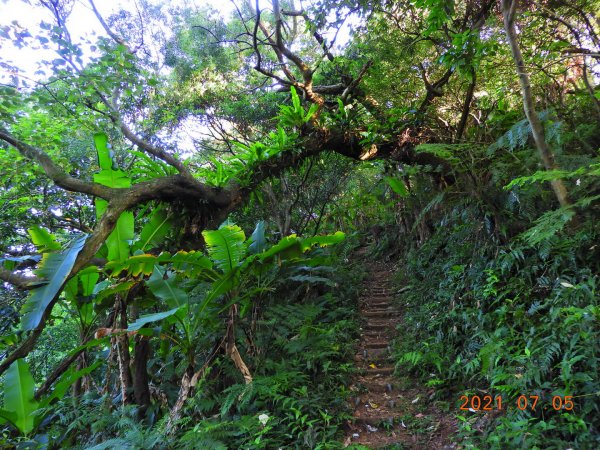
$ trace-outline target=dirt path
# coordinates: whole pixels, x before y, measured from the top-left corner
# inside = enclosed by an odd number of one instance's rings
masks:
[[[430,399],[432,391],[414,380],[397,378],[393,375],[395,362],[391,356],[391,342],[394,337],[405,338],[398,335],[397,328],[401,328],[402,315],[393,300],[391,289],[392,268],[381,263],[372,263],[369,268],[370,274],[365,281],[365,290],[360,301],[360,310],[363,320],[361,340],[358,346],[358,352],[355,358],[359,371],[353,385],[356,395],[353,399],[354,417],[353,423],[349,424],[345,445],[355,447],[399,449],[456,449],[448,436],[454,431],[454,421],[451,412],[443,413]]]

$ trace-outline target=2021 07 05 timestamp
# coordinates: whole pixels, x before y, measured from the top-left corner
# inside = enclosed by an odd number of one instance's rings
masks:
[[[498,396],[486,395],[482,396],[478,395],[462,395],[459,399],[461,403],[459,409],[465,411],[498,411],[510,408],[515,408],[524,411],[524,410],[535,411],[538,409],[559,411],[562,410],[570,411],[574,409],[573,396],[568,396],[556,395],[551,397],[548,402],[541,400],[539,395],[521,395],[512,401],[505,401],[502,396]]]

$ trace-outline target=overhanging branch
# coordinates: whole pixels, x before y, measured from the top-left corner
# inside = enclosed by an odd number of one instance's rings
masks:
[[[61,168],[42,150],[25,143],[19,140],[4,129],[0,129],[0,140],[9,144],[20,152],[25,157],[38,163],[48,178],[52,180],[58,186],[68,191],[84,193],[109,200],[118,194],[119,190],[91,182],[86,182],[70,176]]]

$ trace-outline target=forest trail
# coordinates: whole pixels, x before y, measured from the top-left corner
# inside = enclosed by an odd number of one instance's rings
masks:
[[[428,400],[433,391],[412,379],[400,379],[394,376],[395,363],[391,353],[391,343],[394,338],[403,338],[397,330],[402,321],[402,313],[394,302],[391,288],[393,272],[391,265],[375,261],[368,266],[369,274],[364,283],[365,289],[359,302],[360,312],[363,320],[361,338],[355,358],[358,372],[351,389],[357,393],[352,399],[354,411],[354,418],[348,429],[344,443],[347,447],[352,444],[360,444],[368,448],[409,449],[452,449],[456,446],[450,443],[450,436],[455,431],[454,420],[451,413],[442,413]]]

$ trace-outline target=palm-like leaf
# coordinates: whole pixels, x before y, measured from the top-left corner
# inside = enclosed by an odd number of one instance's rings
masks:
[[[6,411],[13,414],[5,415],[6,419],[11,420],[13,424],[21,433],[26,434],[30,433],[35,427],[35,417],[33,414],[39,407],[38,403],[34,400],[34,392],[35,384],[31,374],[27,363],[22,359],[17,359],[9,368],[6,374],[4,400],[4,407]]]
[[[61,290],[69,275],[77,257],[85,242],[87,235],[83,234],[74,240],[70,247],[65,252],[49,254],[43,261],[42,265],[37,271],[37,275],[48,280],[47,284],[31,291],[31,295],[23,306],[21,323],[24,330],[31,330],[38,326],[45,310],[55,297]]]
[[[210,231],[203,231],[203,235],[207,246],[208,253],[215,263],[217,267],[225,273],[228,273],[238,266],[245,252],[244,242],[245,240],[245,235],[242,229],[235,225],[222,225],[219,229]]]

